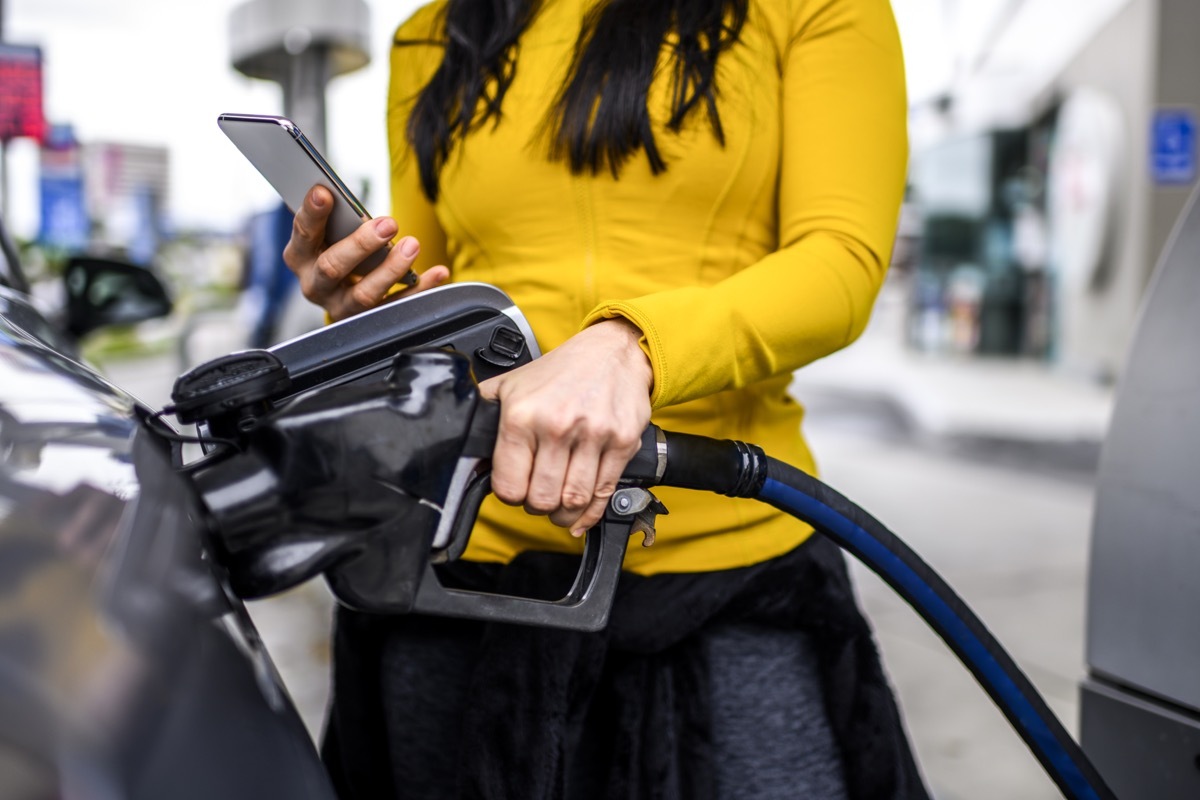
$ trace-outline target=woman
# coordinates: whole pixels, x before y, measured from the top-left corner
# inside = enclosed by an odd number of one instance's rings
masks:
[[[330,199],[316,188],[300,210],[286,256],[306,295],[337,319],[377,305],[410,268],[421,272],[417,292],[453,278],[489,282],[504,289],[528,317],[546,356],[480,387],[502,404],[501,428],[493,459],[493,490],[463,559],[444,578],[466,587],[553,594],[581,548],[578,536],[597,521],[649,419],[666,429],[753,442],[784,462],[815,470],[800,433],[802,410],[786,393],[792,371],[849,343],[862,331],[887,268],[904,182],[907,146],[903,64],[888,0],[441,0],[421,8],[396,33],[388,113],[395,218],[379,218],[327,250],[320,244]],[[858,612],[840,554],[804,525],[756,502],[662,489],[669,516],[661,519],[655,546],[631,549],[609,628],[596,636],[417,618],[383,619],[338,612],[334,696],[324,753],[343,795],[440,797],[926,797],[867,626]],[[358,261],[398,235],[405,230],[385,263],[359,282],[348,276]]]

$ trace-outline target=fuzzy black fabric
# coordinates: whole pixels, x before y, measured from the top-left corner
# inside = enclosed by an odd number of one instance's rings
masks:
[[[842,755],[849,796],[855,800],[928,800],[869,626],[859,610],[840,550],[816,535],[791,553],[761,564],[723,572],[622,576],[608,628],[592,634],[501,624],[366,615],[339,608],[335,632],[333,700],[322,753],[342,800],[440,797],[543,800],[715,800],[709,722],[707,665],[698,639],[708,624],[747,622],[806,632],[816,650],[829,720]],[[505,567],[458,562],[441,573],[447,586],[546,598],[562,596],[574,576],[579,560],[555,554],[525,553]],[[438,683],[407,697],[430,704],[406,725],[384,699],[399,696],[394,683],[457,673],[462,691],[443,690]],[[397,644],[414,650],[412,670],[389,668]],[[437,644],[453,630],[455,644]]]

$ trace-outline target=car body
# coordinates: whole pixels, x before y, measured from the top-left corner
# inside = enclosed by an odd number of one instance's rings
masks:
[[[273,665],[244,606],[205,554],[203,521],[192,487],[173,467],[172,441],[156,432],[152,412],[79,359],[71,325],[49,317],[32,300],[12,247],[6,241],[0,272],[0,798],[333,798],[334,794],[315,747]],[[87,324],[129,320],[163,311],[157,300],[140,307],[103,311]],[[145,280],[134,266],[100,259],[86,269],[88,278],[109,274]]]

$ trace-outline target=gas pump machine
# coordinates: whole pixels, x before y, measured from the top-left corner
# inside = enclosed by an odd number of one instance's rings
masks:
[[[1120,384],[1099,470],[1091,549],[1087,609],[1086,656],[1090,675],[1081,687],[1081,737],[1083,747],[1121,798],[1200,798],[1200,349],[1200,192],[1194,191],[1165,248],[1145,298]]]

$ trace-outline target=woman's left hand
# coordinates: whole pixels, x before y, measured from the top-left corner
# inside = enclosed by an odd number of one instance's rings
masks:
[[[541,358],[480,385],[482,396],[501,402],[501,421],[492,464],[492,493],[509,505],[523,505],[528,513],[549,516],[551,521],[579,536],[599,521],[625,467],[639,448],[641,435],[650,420],[650,391],[654,380],[651,365],[638,343],[642,332],[626,320],[612,319],[590,326]]]

